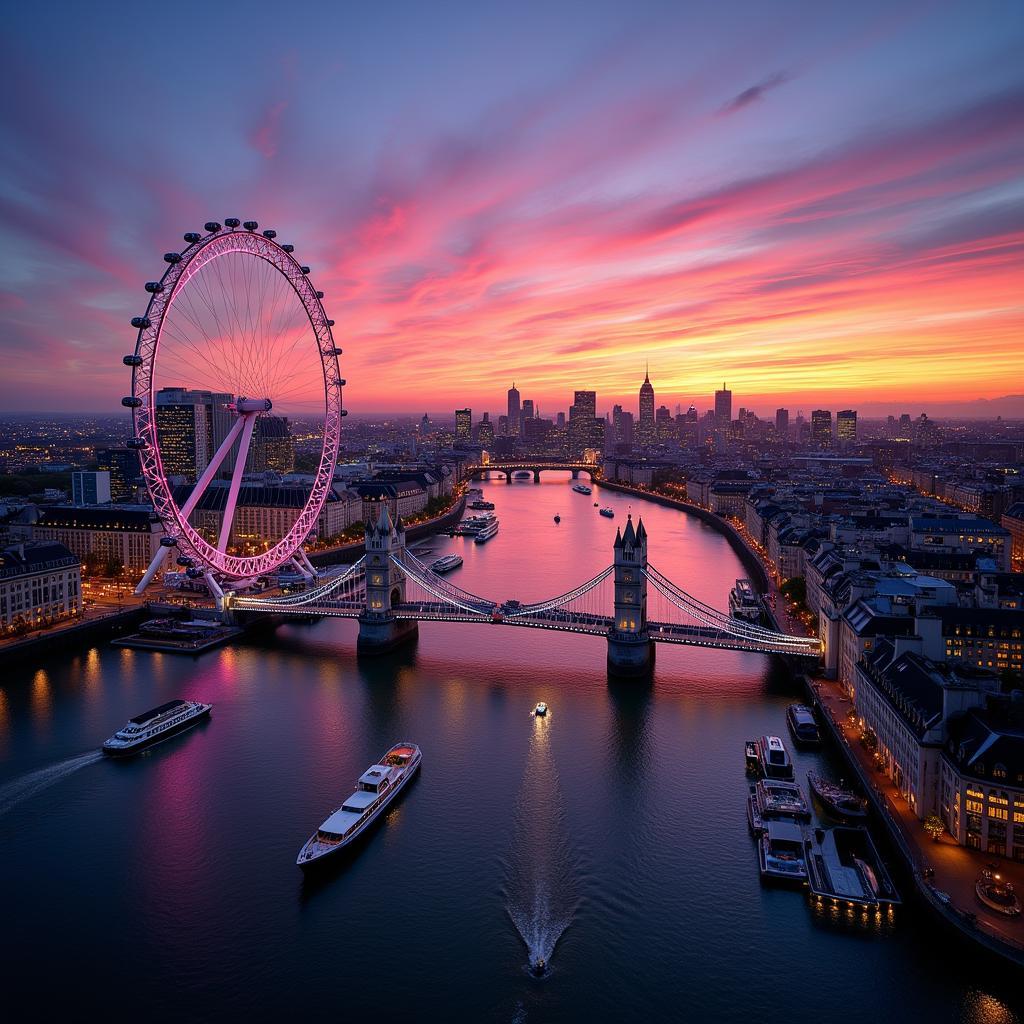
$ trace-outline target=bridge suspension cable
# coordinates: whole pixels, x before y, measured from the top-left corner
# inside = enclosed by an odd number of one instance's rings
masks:
[[[614,570],[614,566],[609,566],[593,577],[573,590],[557,597],[533,604],[521,606],[517,609],[502,612],[506,619],[521,618],[532,615],[538,615],[551,610],[562,607],[583,596],[606,580]]]
[[[773,646],[800,653],[818,654],[821,642],[815,637],[801,637],[771,630],[738,620],[706,605],[684,591],[652,566],[648,565],[645,574],[654,587],[673,605],[704,625],[740,639],[767,646]]]
[[[331,578],[314,589],[294,594],[271,597],[237,597],[233,603],[240,608],[258,608],[264,611],[268,605],[271,608],[289,608],[310,606],[338,598],[340,592],[353,597],[361,590],[365,583],[365,555],[340,574]]]
[[[439,600],[453,605],[464,611],[481,616],[491,616],[497,603],[470,593],[459,588],[440,577],[408,550],[404,550],[401,556],[392,554],[391,558],[395,565],[402,569],[422,588]]]

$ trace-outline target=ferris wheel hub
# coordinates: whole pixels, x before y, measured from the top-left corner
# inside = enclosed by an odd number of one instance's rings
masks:
[[[271,400],[266,398],[262,399],[238,398],[234,404],[235,411],[241,414],[247,414],[265,412],[269,412],[272,408],[272,404]]]

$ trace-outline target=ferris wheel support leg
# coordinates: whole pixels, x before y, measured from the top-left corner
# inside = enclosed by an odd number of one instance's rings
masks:
[[[191,494],[181,508],[180,514],[183,519],[187,519],[212,481],[243,427],[241,420],[237,420],[232,426],[221,445],[197,482]],[[163,564],[171,548],[161,546],[157,552],[135,590],[136,595],[142,595]]]
[[[241,440],[233,471],[217,549],[222,553],[226,551],[231,531],[238,496],[257,416],[255,412],[242,412],[236,424],[241,423]]]
[[[157,551],[145,573],[134,591],[135,595],[142,595],[161,567],[171,549],[166,547],[161,546]]]
[[[299,547],[292,558],[292,562],[295,564],[298,571],[311,580],[315,580],[318,576],[318,570],[311,563],[302,547]]]

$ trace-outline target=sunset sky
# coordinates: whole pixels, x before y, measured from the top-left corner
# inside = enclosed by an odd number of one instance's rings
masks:
[[[727,381],[739,404],[767,413],[779,405],[919,413],[1024,391],[1024,3],[599,2],[559,3],[23,4],[7,12],[2,54],[8,85],[0,118],[0,410],[118,410],[129,379],[120,357],[135,345],[129,319],[145,310],[143,283],[163,272],[162,254],[207,220],[236,216],[274,228],[312,268],[344,352],[345,404],[354,411],[500,411],[511,380],[546,413],[568,408],[574,388],[595,388],[601,413],[618,400],[633,408],[648,359],[659,403],[710,406],[712,390]]]

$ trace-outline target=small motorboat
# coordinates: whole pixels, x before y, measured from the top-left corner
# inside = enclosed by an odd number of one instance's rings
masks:
[[[599,507],[599,503],[598,502],[594,502],[593,505],[593,507]]]
[[[561,519],[561,518],[559,514],[555,514],[553,518],[556,524],[560,523]]]
[[[533,963],[531,969],[533,974],[538,977],[542,976],[546,971],[546,962],[544,958],[538,957]]]
[[[760,770],[760,763],[757,742],[753,740],[747,740],[745,743],[745,755],[746,771],[751,774],[758,774]]]
[[[1002,879],[1001,875],[985,868],[976,883],[975,890],[978,901],[990,910],[1007,917],[1018,917],[1021,913],[1021,903],[1014,890],[1013,884]]]
[[[542,717],[547,715],[548,707],[545,702],[542,701],[537,703],[534,709],[534,715]]]

